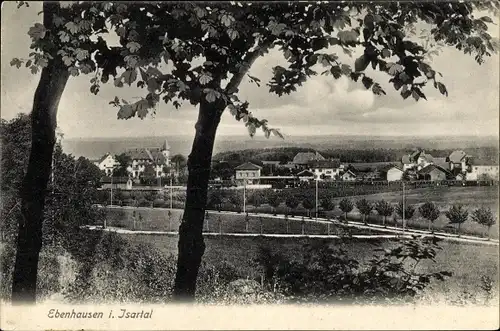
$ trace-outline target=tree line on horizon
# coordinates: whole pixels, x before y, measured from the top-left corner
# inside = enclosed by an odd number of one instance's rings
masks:
[[[266,148],[235,150],[217,153],[213,158],[214,161],[224,161],[234,166],[247,162],[261,163],[263,161],[280,161],[281,165],[292,161],[297,154],[303,152],[318,152],[327,159],[340,159],[341,162],[350,163],[400,162],[403,156],[421,147],[409,148],[365,148],[367,149],[351,148],[319,149],[296,147],[277,147],[275,148]],[[446,157],[456,150],[462,150],[468,154],[472,155],[487,161],[498,161],[498,148],[493,146],[489,147],[468,148],[458,148],[452,149],[448,148],[444,149],[425,149],[425,151],[435,157]]]

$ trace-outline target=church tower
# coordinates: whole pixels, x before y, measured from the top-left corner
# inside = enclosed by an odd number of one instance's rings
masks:
[[[161,148],[161,151],[164,157],[165,157],[165,161],[166,165],[170,165],[170,147],[167,139],[166,138]]]

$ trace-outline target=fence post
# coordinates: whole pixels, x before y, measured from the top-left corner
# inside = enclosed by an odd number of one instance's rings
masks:
[[[330,235],[330,223],[327,223],[327,235]]]
[[[219,232],[221,236],[222,234],[222,221],[221,217],[218,218],[219,224]]]

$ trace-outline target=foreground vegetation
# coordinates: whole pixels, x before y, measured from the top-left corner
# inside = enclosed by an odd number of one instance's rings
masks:
[[[336,302],[360,304],[382,303],[389,304],[436,302],[451,304],[494,304],[498,287],[497,248],[422,240],[408,240],[404,242],[375,239],[343,239],[331,240],[276,238],[232,238],[223,236],[216,238],[206,238],[207,249],[198,280],[197,301],[207,303],[302,303]],[[171,299],[177,249],[177,236],[123,235],[98,231],[82,230],[74,234],[74,244],[60,242],[44,246],[40,266],[40,277],[38,281],[38,299],[72,303],[168,303]],[[7,257],[3,255],[3,280],[1,289],[2,299],[9,299],[10,269]]]

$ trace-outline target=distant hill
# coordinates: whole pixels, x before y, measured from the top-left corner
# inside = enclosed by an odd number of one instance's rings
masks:
[[[357,150],[380,149],[409,150],[418,147],[428,150],[449,150],[453,149],[478,150],[488,147],[498,155],[498,137],[391,137],[385,136],[381,137],[369,136],[343,136],[323,135],[321,136],[285,136],[285,140],[275,137],[267,138],[260,136],[252,138],[245,136],[217,136],[214,148],[214,154],[230,151],[236,151],[250,149],[260,149],[263,154],[265,149],[274,148],[297,147],[301,149],[334,150]],[[76,156],[84,156],[90,158],[97,158],[108,152],[118,154],[129,148],[144,147],[159,147],[166,137],[148,137],[132,138],[126,137],[124,138],[69,138],[63,139],[63,148],[66,153],[70,153]],[[188,155],[190,151],[193,137],[189,136],[166,136],[171,147],[172,154],[179,154]],[[487,155],[492,153],[487,151]]]

